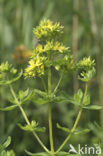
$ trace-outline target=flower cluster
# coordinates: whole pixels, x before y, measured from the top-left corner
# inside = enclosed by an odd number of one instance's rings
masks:
[[[25,69],[25,74],[23,74],[27,77],[30,77],[41,76],[45,73],[46,69],[51,67],[52,66],[57,70],[66,70],[70,68],[73,61],[73,60],[70,53],[69,47],[64,46],[63,43],[62,43],[57,40],[58,35],[62,33],[62,31],[63,27],[58,23],[53,24],[53,22],[49,20],[43,20],[40,24],[40,25],[35,28],[34,31],[35,36],[40,40],[40,41],[37,46],[33,49],[33,52],[31,58],[29,62],[29,66]]]
[[[63,28],[64,27],[59,25],[61,24],[57,23],[53,24],[53,22],[49,20],[44,20],[40,22],[40,25],[33,29],[35,30],[33,30],[35,37],[36,35],[37,39],[41,39],[42,41],[42,39],[45,40],[43,39],[49,40],[50,38],[50,41],[53,37],[57,36],[62,33]]]
[[[94,67],[95,65],[95,60],[91,60],[91,58],[89,57],[87,58],[83,58],[83,60],[80,60],[78,64],[77,65],[80,70],[81,70],[79,76],[78,77],[81,81],[88,82],[90,79],[91,81],[91,79],[94,75],[96,72]]]
[[[45,45],[39,44],[37,46],[33,51],[35,53],[48,53],[49,51],[56,52],[64,53],[68,51],[69,49],[69,47],[65,47],[64,45],[57,41],[58,42],[48,41],[47,41]]]
[[[14,75],[18,72],[17,71],[16,69],[12,67],[12,65],[7,62],[9,61],[4,62],[6,63],[1,63],[0,68],[0,80],[4,80],[7,79],[7,74],[9,76],[10,75]]]
[[[90,57],[86,58],[86,57],[82,59],[84,60],[80,60],[78,64],[78,68],[86,70],[86,71],[92,69],[93,66],[94,68],[95,64],[95,60],[91,60],[91,58]]]
[[[0,68],[0,73],[4,73],[9,72],[13,74],[16,74],[17,70],[16,69],[12,67],[12,65],[7,62],[9,61],[4,62],[6,63],[1,63]]]
[[[40,57],[38,54],[35,59],[31,59],[29,62],[29,66],[25,69],[25,71],[24,75],[27,77],[35,77],[36,75],[40,76],[44,74],[44,65],[45,57]]]

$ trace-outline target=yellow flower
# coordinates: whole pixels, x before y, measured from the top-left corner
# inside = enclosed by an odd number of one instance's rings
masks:
[[[54,45],[54,46],[53,50],[58,51],[62,53],[68,50],[69,48],[64,46],[59,43],[61,42],[56,42]]]
[[[33,59],[32,58],[29,62],[29,66],[25,69],[25,71],[24,75],[27,77],[33,77],[37,75],[41,76],[42,75],[44,74],[44,62],[43,64],[44,58],[43,57],[37,56],[35,60]]]
[[[62,33],[63,26],[59,26],[61,25],[59,23],[55,23],[55,25],[52,21],[48,20],[44,19],[46,20],[41,21],[39,26],[36,27],[33,31],[35,35],[38,39],[52,39],[52,37],[54,37],[59,36],[57,35]]]
[[[37,49],[41,54],[44,50],[43,47],[40,43],[37,47]]]

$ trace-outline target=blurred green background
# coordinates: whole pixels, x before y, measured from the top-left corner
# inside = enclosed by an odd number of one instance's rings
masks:
[[[7,60],[14,65],[18,69],[24,68],[27,64],[27,60],[30,55],[32,49],[36,44],[37,42],[32,32],[33,28],[37,26],[42,19],[47,18],[51,20],[60,22],[64,27],[64,33],[62,39],[64,44],[70,47],[74,57],[77,60],[85,56],[90,56],[96,60],[96,66],[97,72],[95,77],[90,83],[89,87],[89,91],[91,94],[91,104],[103,105],[102,99],[103,91],[103,29],[103,1],[91,0],[16,0],[0,0],[0,63]],[[8,135],[12,136],[12,143],[10,147],[14,150],[17,156],[26,156],[24,150],[27,149],[32,152],[38,152],[42,151],[42,149],[35,139],[33,139],[31,134],[21,131],[17,125],[18,122],[24,122],[19,110],[16,110],[11,112],[0,112],[0,139],[6,138]],[[56,129],[56,123],[58,122],[62,125],[67,126],[71,128],[73,124],[77,113],[77,109],[73,106],[66,103],[62,103],[53,106],[53,129],[55,145],[56,149],[62,142],[66,136],[66,134]],[[48,133],[47,112],[47,105],[39,106],[35,104],[35,100],[31,102],[26,104],[25,109],[30,119],[34,119],[39,122],[42,126],[46,126],[47,130],[45,134],[40,134],[41,139],[44,140],[45,144],[49,147]],[[69,143],[72,143],[73,145],[82,144],[94,144],[100,143],[101,139],[103,136],[102,134],[98,136],[99,131],[93,131],[88,134],[79,136],[73,136],[70,140],[70,142],[65,146],[65,150],[68,151]],[[76,75],[69,74],[64,76],[63,80],[60,86],[60,91],[65,91],[69,95],[73,95],[77,90],[80,87],[84,88],[84,85],[77,80]],[[103,110],[99,111],[84,111],[80,123],[81,127],[86,128],[89,126],[95,129],[91,123],[97,122],[99,125],[103,126]],[[33,88],[42,88],[41,84],[39,79],[25,80],[23,78],[18,82],[16,82],[15,86],[16,92],[20,89]],[[0,107],[5,107],[3,106],[9,105],[8,98],[10,94],[7,87],[0,87]],[[53,80],[56,84],[58,77],[58,73],[53,72]]]

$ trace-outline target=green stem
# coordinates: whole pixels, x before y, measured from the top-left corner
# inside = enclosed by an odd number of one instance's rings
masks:
[[[56,155],[60,150],[61,152],[61,150],[68,141],[75,130],[78,124],[80,117],[81,117],[82,109],[80,109],[80,110],[77,117],[73,127],[70,134],[69,134],[62,144],[59,148],[55,153]]]
[[[46,152],[51,153],[49,151],[42,142],[38,136],[35,131],[31,133],[33,134],[33,135],[44,149]],[[24,111],[24,110],[21,105],[19,107],[25,120],[28,125],[30,125],[30,121],[29,121],[27,116],[25,112]]]
[[[24,111],[24,110],[20,104],[19,106],[20,110],[27,124],[30,125],[30,121],[29,121],[27,116],[25,112]]]
[[[83,109],[82,106],[79,112],[73,127],[70,133],[67,137],[59,148],[55,153],[56,155],[60,150],[61,152],[61,150],[71,137],[77,126],[79,122]],[[83,99],[81,102],[81,106],[82,104],[84,99],[87,94],[88,87],[88,83],[86,83],[85,90],[84,94]]]
[[[10,83],[9,88],[10,86],[10,90],[17,104],[19,103],[19,102],[14,91],[13,87],[12,87]]]
[[[45,92],[47,92],[47,88],[43,77],[41,77],[41,79]]]
[[[15,99],[18,106],[27,124],[30,125],[30,122],[24,110],[20,104],[20,103],[17,98],[16,96],[16,92],[15,94],[13,87],[10,85],[9,84],[10,90],[14,98]],[[32,136],[36,136],[35,137],[40,144],[46,152],[50,154],[50,152],[42,142],[38,136],[35,131],[31,133],[34,135]]]
[[[53,139],[52,126],[52,106],[50,102],[49,105],[49,131],[50,143],[52,155],[54,152],[54,148]],[[48,94],[51,94],[51,70],[49,67],[48,72]]]
[[[54,90],[53,94],[55,94],[58,88],[63,77],[63,71],[58,82]]]

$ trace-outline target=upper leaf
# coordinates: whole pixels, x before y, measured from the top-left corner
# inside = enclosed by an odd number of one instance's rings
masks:
[[[34,132],[32,131],[41,132],[45,132],[45,127],[38,127],[38,123],[35,123],[37,122],[33,120],[31,123],[31,124],[23,126],[20,124],[17,125],[21,128],[21,129],[25,131],[29,131]]]

